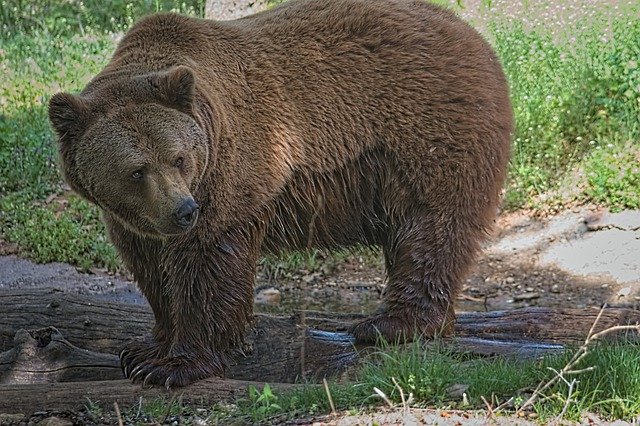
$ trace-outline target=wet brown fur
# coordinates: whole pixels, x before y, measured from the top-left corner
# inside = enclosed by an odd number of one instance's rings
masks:
[[[496,213],[508,159],[512,119],[507,83],[494,53],[473,29],[449,12],[420,1],[388,0],[293,0],[273,10],[235,21],[215,22],[167,14],[153,15],[137,23],[120,43],[110,63],[79,96],[60,94],[51,99],[50,116],[59,136],[64,176],[77,192],[102,207],[111,238],[153,309],[157,322],[149,339],[131,344],[120,354],[126,376],[156,384],[184,385],[204,377],[222,373],[227,353],[242,342],[245,327],[252,316],[252,292],[256,262],[262,249],[274,252],[307,247],[343,247],[361,243],[382,246],[389,278],[380,311],[351,330],[359,341],[374,341],[379,332],[388,339],[450,332],[454,317],[452,304]],[[133,133],[136,147],[152,165],[154,189],[129,190],[117,177],[130,156],[121,153]],[[177,198],[191,194],[201,208],[196,226],[183,234],[161,235],[170,225],[165,219]],[[172,169],[158,152],[171,152],[175,140],[181,140],[186,166]],[[121,135],[114,123],[129,132]]]

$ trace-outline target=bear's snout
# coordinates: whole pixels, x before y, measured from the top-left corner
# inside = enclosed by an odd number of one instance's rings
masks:
[[[199,207],[193,198],[190,197],[182,201],[182,202],[178,208],[173,214],[174,221],[179,227],[183,228],[187,228],[193,226],[197,220]]]

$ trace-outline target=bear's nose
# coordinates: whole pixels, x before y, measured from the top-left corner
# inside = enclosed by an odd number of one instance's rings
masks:
[[[181,227],[185,228],[192,225],[195,221],[197,219],[199,206],[192,197],[185,200],[174,214],[174,218],[177,225]]]

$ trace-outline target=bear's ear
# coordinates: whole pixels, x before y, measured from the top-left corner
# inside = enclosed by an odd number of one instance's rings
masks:
[[[195,77],[192,70],[185,66],[179,66],[157,76],[154,83],[160,92],[161,100],[168,106],[179,110],[188,114],[191,114],[193,110],[193,103],[195,92]]]
[[[60,139],[77,136],[81,132],[84,127],[88,109],[84,100],[78,96],[67,93],[58,93],[51,98],[49,105],[49,118]]]

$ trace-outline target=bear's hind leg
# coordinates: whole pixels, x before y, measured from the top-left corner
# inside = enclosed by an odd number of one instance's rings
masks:
[[[466,221],[452,213],[437,214],[425,207],[416,211],[406,212],[401,220],[391,224],[383,246],[385,257],[388,283],[384,293],[381,307],[370,317],[354,325],[350,331],[358,342],[376,342],[380,337],[390,342],[411,340],[415,337],[430,337],[452,334],[455,318],[453,303],[469,267],[479,247],[477,234]]]

